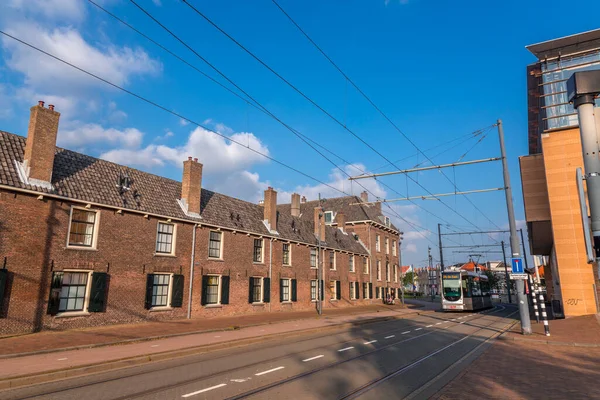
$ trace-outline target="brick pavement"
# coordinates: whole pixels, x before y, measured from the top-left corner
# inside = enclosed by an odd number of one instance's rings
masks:
[[[64,331],[46,331],[38,333],[0,339],[0,356],[54,350],[58,351],[73,348],[90,346],[107,345],[145,340],[150,338],[165,337],[221,330],[231,330],[258,325],[279,323],[287,321],[306,319],[319,319],[314,310],[300,312],[284,312],[264,313],[233,317],[200,318],[189,320],[159,321],[145,323],[124,325],[115,325]],[[326,309],[322,318],[326,320],[337,317],[391,311],[395,310],[399,311],[403,308],[399,305],[389,306],[380,304],[359,307],[338,309]],[[406,311],[423,309],[417,305],[407,305]]]
[[[586,315],[588,316],[574,317],[563,319],[558,319],[549,321],[550,337],[545,336],[543,324],[532,321],[531,323],[533,335],[523,336],[520,332],[520,324],[516,324],[511,330],[504,335],[503,339],[530,340],[537,340],[550,341],[558,343],[575,343],[600,345],[600,323],[599,318],[595,315]]]

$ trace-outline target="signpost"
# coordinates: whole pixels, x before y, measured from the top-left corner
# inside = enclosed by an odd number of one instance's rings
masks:
[[[515,274],[522,274],[524,273],[523,260],[522,258],[512,258],[512,273]]]

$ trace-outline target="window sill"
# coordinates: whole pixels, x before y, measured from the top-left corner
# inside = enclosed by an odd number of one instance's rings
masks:
[[[177,256],[173,254],[161,253],[154,253],[153,255],[156,257],[167,257],[176,258]]]
[[[355,273],[355,271],[351,271],[353,270],[349,271],[349,273]]]
[[[208,257],[207,260],[210,261],[220,262],[224,262],[224,259],[222,258],[214,258]]]
[[[282,301],[281,304],[286,304],[290,305],[294,303],[291,301]]]
[[[283,267],[292,267],[292,265],[290,264],[282,264]]]
[[[265,266],[265,263],[263,262],[254,262],[253,260],[253,265],[261,266]]]
[[[251,303],[252,306],[263,307],[265,306],[265,303],[263,302],[257,302],[255,303]]]
[[[336,302],[340,300],[337,299],[330,299],[330,302]]]
[[[173,307],[167,306],[163,307],[154,307],[149,310],[151,312],[157,312],[168,311],[173,310]]]
[[[74,250],[93,251],[98,251],[97,248],[92,247],[76,246],[69,246],[69,245],[64,248],[66,250]]]
[[[82,311],[78,311],[68,312],[69,311],[65,312],[59,313],[55,315],[55,318],[64,318],[75,317],[88,316],[92,314],[90,312]]]
[[[223,308],[223,305],[221,304],[209,304],[204,306],[206,308]]]

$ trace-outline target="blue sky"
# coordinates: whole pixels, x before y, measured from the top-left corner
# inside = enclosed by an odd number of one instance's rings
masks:
[[[502,2],[405,0],[319,1],[278,0],[280,5],[423,151],[460,137],[460,139],[426,152],[437,163],[455,162],[471,147],[464,160],[498,156],[497,133],[492,129],[476,147],[477,138],[468,134],[491,125],[500,117],[504,122],[518,220],[524,220],[517,156],[527,154],[526,65],[535,61],[525,45],[597,28],[598,2],[581,0],[577,8],[588,10],[570,19],[565,1],[506,1]],[[289,202],[289,196],[294,190],[310,198],[341,195],[329,188],[267,160],[235,144],[166,113],[3,37],[0,49],[0,129],[26,135],[29,107],[40,100],[55,104],[61,115],[59,145],[175,179],[181,179],[181,161],[190,154],[205,164],[204,187],[256,202],[269,184],[280,192],[279,202]],[[357,194],[362,190],[275,120],[261,113],[136,34],[84,0],[7,0],[0,5],[0,23],[3,30],[198,122],[346,192]],[[425,161],[407,141],[367,103],[298,31],[270,0],[242,1],[210,1],[191,0],[192,4],[372,146],[403,169]],[[354,176],[360,170],[390,171],[385,161],[264,68],[179,0],[138,0],[144,7],[222,72],[284,122],[352,163],[349,167],[331,155],[337,165]],[[444,223],[448,232],[508,226],[503,192],[469,196],[485,216],[463,198],[394,203],[391,215],[405,233],[403,262],[419,264],[425,259],[428,245],[435,248],[437,223]],[[227,86],[227,82],[126,0],[97,0],[98,3]],[[502,186],[500,164],[496,163],[445,170],[461,191]],[[388,177],[381,181],[402,195],[452,192],[455,187],[436,171],[412,175],[425,189],[403,177]],[[375,181],[360,181],[381,198],[397,198],[401,195]],[[492,243],[507,236],[453,238],[461,244]],[[446,252],[446,261],[458,261],[466,255]],[[393,216],[397,212],[415,227]]]

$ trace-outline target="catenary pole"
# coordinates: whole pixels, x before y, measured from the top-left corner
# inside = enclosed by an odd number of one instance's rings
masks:
[[[502,161],[506,200],[510,232],[510,240],[511,254],[513,258],[521,258],[519,240],[517,234],[516,223],[512,195],[512,191],[504,140],[504,133],[501,119],[500,118],[497,122]],[[523,335],[530,335],[532,332],[527,299],[524,290],[524,280],[516,280],[517,299],[519,308],[519,312],[521,323],[521,331]]]
[[[505,245],[504,241],[501,241],[502,249],[503,259],[505,270],[505,285],[507,290],[508,296],[508,303],[512,303],[510,287],[510,283],[508,270],[507,265],[505,250]]]
[[[524,263],[526,271],[527,270],[529,270],[528,265],[528,261],[526,249],[524,240],[523,229],[519,229],[520,233],[522,247],[523,253]]]
[[[438,223],[438,238],[439,242],[440,262],[440,266],[442,272],[444,269],[443,251],[442,242],[441,229],[441,225],[442,224]]]
[[[319,210],[318,221],[318,232],[317,237],[318,245],[317,264],[318,268],[317,269],[317,298],[318,314],[322,316],[322,293],[324,293],[324,288],[321,286],[325,283],[321,278],[322,261],[321,246],[321,224],[322,214]],[[319,202],[319,207],[321,204],[321,196],[319,192],[318,198]]]

